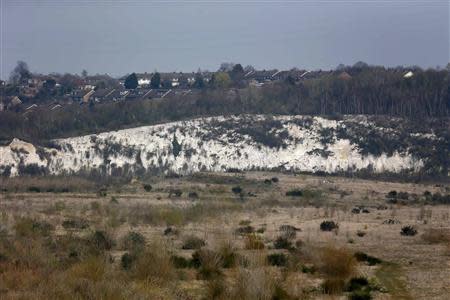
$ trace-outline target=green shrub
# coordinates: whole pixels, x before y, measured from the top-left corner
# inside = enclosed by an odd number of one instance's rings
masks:
[[[417,231],[414,226],[405,226],[401,228],[401,230],[400,234],[404,236],[415,236],[417,233]]]
[[[127,250],[136,251],[141,249],[144,248],[145,244],[145,239],[143,235],[137,232],[130,231],[125,237],[124,237],[122,242],[123,248],[123,249]]]
[[[295,197],[299,197],[303,196],[303,191],[299,189],[294,189],[286,192],[286,196]]]
[[[267,256],[267,260],[270,265],[275,266],[283,267],[287,265],[288,260],[287,256],[283,253],[275,253]]]
[[[283,236],[280,236],[273,242],[275,250],[276,249],[287,249],[289,250],[293,248],[292,246],[292,242],[287,238]]]
[[[144,184],[143,187],[146,192],[150,192],[152,190],[152,186],[149,184]]]
[[[335,229],[339,228],[339,225],[333,221],[323,221],[320,225],[320,229],[323,231],[331,231]]]
[[[367,253],[361,252],[356,252],[354,255],[354,256],[358,262],[365,262],[370,266],[371,266],[382,263],[382,261],[381,260],[377,258],[366,254]]]
[[[184,241],[183,246],[182,244],[182,249],[189,250],[195,249],[193,250],[199,249],[207,244],[205,242],[203,239],[193,236],[188,236]]]

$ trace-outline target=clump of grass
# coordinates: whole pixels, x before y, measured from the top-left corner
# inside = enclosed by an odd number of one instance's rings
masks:
[[[401,229],[401,230],[400,234],[404,236],[415,236],[417,233],[417,231],[415,227],[413,226],[409,226],[403,226]]]
[[[195,236],[189,236],[185,238],[185,239],[182,246],[182,249],[189,250],[195,250],[200,249],[200,248],[205,246],[206,244],[206,242],[202,239]]]
[[[139,280],[157,280],[165,282],[172,281],[175,277],[176,273],[170,255],[166,248],[166,245],[164,245],[160,242],[153,242],[142,252],[138,256],[136,262],[131,269],[132,275],[135,278]]]
[[[233,188],[231,189],[234,194],[241,194],[243,190],[240,186],[233,186],[235,187],[231,187]]]
[[[319,254],[317,264],[320,271],[324,276],[325,280],[322,286],[325,293],[334,294],[342,292],[344,288],[346,280],[356,272],[356,260],[349,250],[342,248],[338,248],[331,246],[327,246],[319,251]]]
[[[257,250],[264,249],[265,247],[264,243],[261,238],[261,237],[253,233],[251,234],[246,235],[244,242],[244,248],[248,250]]]
[[[208,280],[213,279],[219,277],[223,275],[221,268],[223,264],[222,258],[220,254],[214,251],[206,249],[201,249],[193,253],[193,257],[194,265],[198,266],[198,271],[197,276],[199,279]]]

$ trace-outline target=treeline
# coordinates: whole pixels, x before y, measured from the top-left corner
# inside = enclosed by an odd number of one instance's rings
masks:
[[[81,106],[77,104],[67,105],[60,109],[51,111],[41,109],[25,114],[13,112],[0,112],[0,140],[6,142],[16,137],[35,142],[60,137],[72,136],[185,119],[196,117],[246,113],[269,114],[299,114],[322,115],[359,114],[399,116],[413,119],[423,119],[441,117],[448,118],[450,114],[450,88],[448,71],[429,70],[425,71],[417,70],[411,78],[405,78],[404,73],[379,67],[370,67],[358,68],[353,67],[343,70],[330,72],[315,78],[298,81],[288,79],[284,81],[268,83],[261,87],[250,86],[238,89],[213,88],[200,90],[199,93],[156,100],[139,100],[114,103],[93,104]]]

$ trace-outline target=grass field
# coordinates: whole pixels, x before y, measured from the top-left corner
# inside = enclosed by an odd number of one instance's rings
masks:
[[[329,177],[261,172],[243,173],[201,173],[183,177],[157,177],[123,183],[98,183],[71,177],[2,179],[0,198],[0,299],[340,299],[448,299],[450,291],[450,206],[432,203],[433,195],[449,195],[450,185],[399,183],[336,177]]]

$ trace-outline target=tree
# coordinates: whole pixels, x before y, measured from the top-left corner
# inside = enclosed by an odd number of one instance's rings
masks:
[[[215,74],[213,78],[213,87],[218,88],[227,88],[231,83],[231,79],[227,72],[219,72]]]
[[[230,73],[230,75],[233,81],[238,81],[242,79],[244,75],[244,70],[241,64],[238,64],[234,65]]]
[[[83,69],[81,73],[82,77],[85,78],[89,75],[88,74],[87,70]]]
[[[56,85],[56,81],[53,79],[49,79],[47,80],[43,83],[43,87],[48,90],[49,90],[53,89]]]
[[[10,76],[10,80],[13,84],[17,84],[22,82],[31,78],[31,73],[29,70],[27,63],[23,61],[18,61],[16,66],[13,71],[12,71]]]
[[[195,75],[194,87],[200,89],[204,88],[205,86],[205,84],[204,79],[201,73],[199,72],[198,71]]]
[[[151,80],[150,84],[152,89],[153,88],[156,89],[160,87],[161,83],[161,78],[160,73],[156,72],[155,73],[152,77]]]
[[[223,64],[222,62],[218,71],[221,72],[230,72],[233,68],[235,64],[230,62],[224,62]]]
[[[135,73],[131,73],[125,80],[125,81],[124,85],[126,89],[136,89],[138,85],[138,81],[137,77]]]

